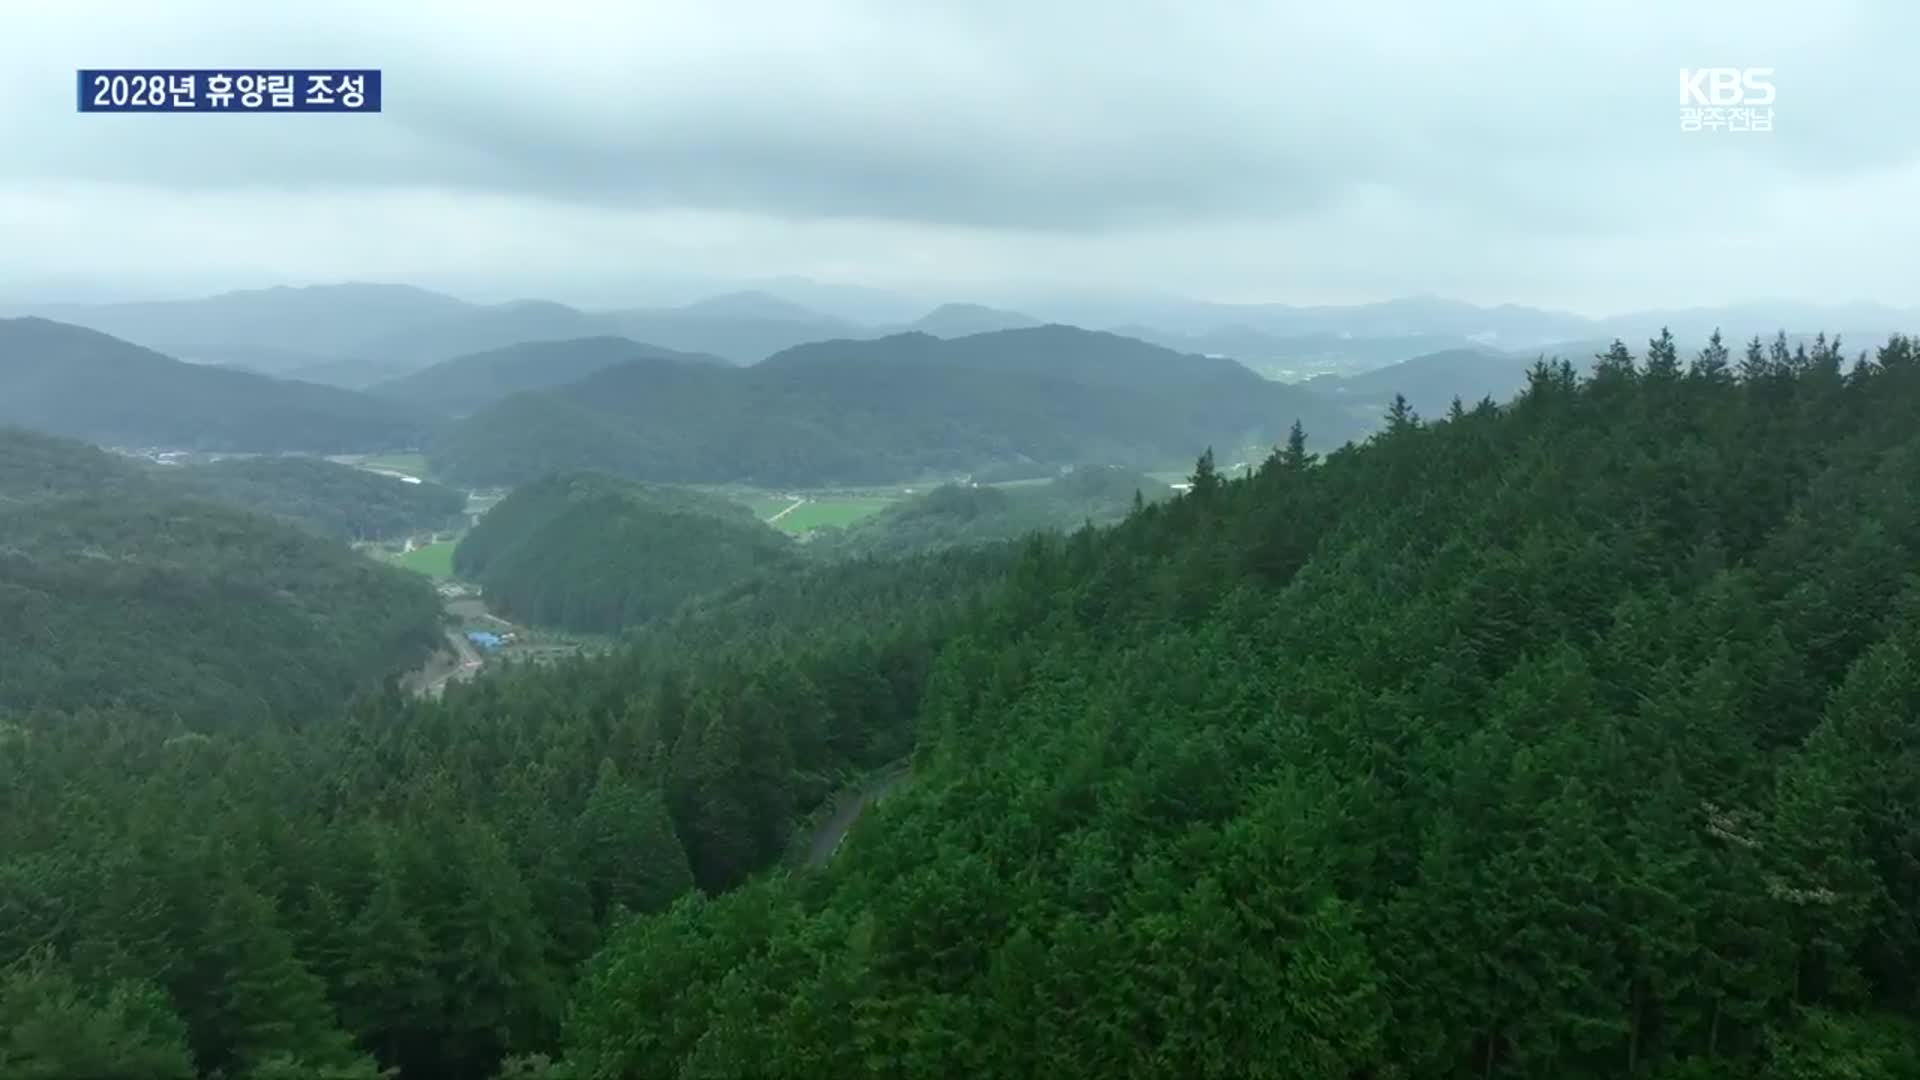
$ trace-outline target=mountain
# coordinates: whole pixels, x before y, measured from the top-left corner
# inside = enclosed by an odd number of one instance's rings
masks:
[[[147,345],[156,351],[188,363],[207,364],[306,381],[327,382],[323,379],[304,379],[302,372],[315,370],[338,361],[324,354],[270,345],[244,344],[180,344],[159,342]]]
[[[816,864],[626,923],[575,984],[560,1059],[583,1076],[748,1075],[797,1063],[818,1076],[1543,1077],[1756,1078],[1915,1075],[1920,1025],[1907,1003],[1920,954],[1912,808],[1920,798],[1920,506],[1920,364],[1904,342],[1876,369],[1842,382],[1832,355],[1755,380],[1551,375],[1511,409],[1474,410],[1456,422],[1401,425],[1315,466],[1302,459],[1230,485],[1214,481],[1103,534],[1031,544],[998,603],[943,648],[922,697],[911,769],[849,793],[857,821],[825,836]],[[736,806],[699,789],[688,801],[715,820],[738,821]]]
[[[679,308],[632,309],[608,313],[616,334],[680,351],[718,355],[739,366],[757,363],[767,356],[801,343],[853,335],[863,332],[858,325],[775,300],[770,303],[746,293],[748,299],[724,297]]]
[[[363,341],[456,315],[470,306],[453,297],[403,285],[352,283],[237,291],[199,299],[90,305],[38,305],[26,313],[93,329],[156,349],[166,343],[191,343],[200,348],[239,347],[292,350],[323,355],[343,355]]]
[[[180,496],[90,446],[0,427],[0,644],[0,714],[41,710],[124,710],[128,722],[168,729],[217,730],[328,719],[354,694],[423,659],[438,637],[439,604],[431,589],[411,575],[375,564],[334,541],[252,514]]]
[[[750,290],[712,296],[686,305],[678,310],[681,314],[703,318],[728,318],[749,320],[823,323],[840,321],[822,313],[764,291]]]
[[[615,333],[615,320],[553,302],[528,300],[483,307],[470,307],[434,321],[360,341],[350,349],[351,356],[397,374],[415,371],[449,359],[526,342],[567,340]]]
[[[343,541],[379,540],[450,528],[465,523],[466,493],[429,482],[406,483],[396,478],[312,457],[263,456],[230,458],[210,463],[154,469],[152,479],[159,488],[200,500],[235,507],[298,525],[311,531]]]
[[[427,425],[409,407],[336,388],[275,379],[243,371],[185,363],[91,330],[35,318],[0,320],[0,421],[111,445],[228,451],[352,452],[418,446]]]
[[[950,303],[939,306],[902,329],[908,332],[920,332],[943,338],[953,338],[1002,330],[1030,328],[1043,325],[1042,321],[1019,312],[993,308],[976,304]]]
[[[1053,326],[944,340],[921,334],[798,345],[747,369],[628,363],[566,386],[509,397],[441,431],[428,451],[437,475],[479,486],[527,482],[553,470],[596,470],[658,483],[752,482],[771,486],[877,482],[965,473],[997,464],[1105,461],[1143,469],[1188,463],[1210,443],[1235,452],[1246,445],[1269,445],[1299,418],[1318,441],[1332,444],[1364,428],[1312,394],[1261,378],[1230,360],[1183,355],[1114,335]]]
[[[1309,391],[1346,406],[1357,415],[1380,416],[1396,394],[1403,395],[1419,414],[1435,418],[1445,413],[1457,396],[1468,407],[1486,397],[1503,404],[1524,386],[1533,359],[1483,348],[1460,348],[1429,354],[1353,376],[1322,376],[1303,384]]]
[[[566,384],[612,366],[647,361],[700,364],[717,364],[726,362],[711,355],[678,352],[617,337],[606,336],[559,341],[527,342],[445,361],[370,388],[372,394],[448,415],[464,415],[512,394]]]
[[[520,620],[606,633],[666,615],[694,596],[724,589],[759,574],[792,568],[796,560],[791,540],[756,519],[746,506],[681,489],[642,487],[595,474],[554,475],[515,490],[485,515],[454,551],[455,572],[481,584],[490,607]]]

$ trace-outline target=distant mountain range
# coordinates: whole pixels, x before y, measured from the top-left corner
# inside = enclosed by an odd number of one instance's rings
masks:
[[[186,363],[92,330],[36,318],[0,319],[0,421],[101,444],[227,451],[355,452],[419,445],[429,427],[424,415],[409,406],[334,387],[277,379],[244,371]]]
[[[184,358],[358,389],[386,382],[456,357],[528,342],[617,336],[669,350],[717,356],[736,364],[751,364],[796,345],[827,340],[869,339],[916,331],[947,338],[1060,322],[1121,333],[1180,352],[1229,356],[1264,374],[1289,379],[1360,372],[1441,351],[1475,347],[1514,351],[1621,337],[1637,347],[1665,325],[1681,338],[1703,338],[1718,326],[1731,341],[1755,334],[1837,332],[1863,345],[1920,323],[1914,312],[1871,304],[1822,306],[1782,301],[1711,308],[1645,311],[1601,319],[1518,305],[1484,307],[1427,295],[1339,307],[1217,303],[1165,297],[1051,300],[1023,311],[968,303],[944,303],[913,319],[899,318],[915,301],[880,290],[777,277],[681,306],[582,309],[543,299],[481,305],[405,285],[347,284],[234,292],[197,300],[41,307],[16,311],[86,326]]]
[[[666,360],[684,363],[725,365],[725,361],[709,354],[685,353],[644,344],[620,337],[602,336],[555,341],[530,341],[447,360],[370,388],[375,395],[452,416],[465,415],[517,392],[553,387],[576,381],[603,369],[643,360]]]
[[[955,475],[1006,463],[1111,463],[1147,469],[1187,463],[1203,448],[1269,444],[1298,418],[1322,441],[1336,441],[1366,428],[1311,392],[1261,378],[1233,361],[1178,353],[1132,339],[1064,326],[1045,326],[946,339],[920,333],[802,345],[743,370],[654,358],[619,365],[549,390],[515,394],[443,429],[428,451],[437,475],[466,483],[510,486],[558,469],[598,470],[649,482],[749,482],[772,486],[893,481],[914,476]]]

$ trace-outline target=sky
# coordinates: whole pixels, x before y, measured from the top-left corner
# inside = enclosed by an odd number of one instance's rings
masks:
[[[1815,302],[1920,303],[1920,5],[1904,0],[1809,3],[1355,0],[1307,3],[1224,0],[919,0],[453,3],[426,0],[0,4],[0,297],[37,300],[182,295],[283,283],[404,281],[483,300],[535,296],[593,305],[685,299],[728,283],[792,274],[940,299],[1014,302],[1032,296],[1172,294],[1233,302],[1352,303],[1420,293],[1596,314],[1786,297]],[[380,67],[386,100],[380,115],[98,115],[75,111],[76,68]],[[1773,132],[1681,131],[1681,67],[1773,68]]]

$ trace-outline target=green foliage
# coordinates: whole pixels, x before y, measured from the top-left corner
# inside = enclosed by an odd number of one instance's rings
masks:
[[[808,552],[828,558],[855,556],[895,556],[1008,541],[1039,531],[1070,531],[1087,524],[1106,525],[1119,521],[1132,511],[1136,494],[1161,495],[1168,487],[1132,470],[1101,466],[1083,466],[1043,483],[1008,487],[948,485],[901,502],[841,532],[814,539]]]
[[[491,510],[461,542],[454,555],[455,572],[481,584],[491,606],[515,619],[607,633],[667,614],[692,597],[725,588],[757,575],[778,573],[798,562],[789,541],[734,502],[681,489],[637,487],[602,475],[584,474],[552,477],[518,489]]]
[[[769,487],[878,483],[1040,462],[1052,468],[1092,460],[1150,469],[1184,458],[1210,440],[1225,446],[1278,439],[1279,425],[1299,415],[1326,437],[1359,430],[1340,408],[1302,389],[1266,380],[1231,360],[1184,355],[1126,337],[1048,325],[944,340],[921,334],[802,345],[745,368],[662,362],[614,366],[568,385],[510,396],[438,432],[429,451],[437,475],[481,485],[521,485],[556,471],[595,470],[650,483],[748,483]]]
[[[0,975],[0,1074],[15,1080],[64,1080],[78,1076],[106,1080],[190,1080],[196,1073],[186,1042],[186,1027],[173,1012],[164,993],[148,982],[121,980],[94,992],[82,987],[44,948],[21,957]]]
[[[1028,541],[1006,591],[942,649],[920,704],[914,786],[889,801],[824,875],[777,878],[627,925],[588,966],[565,1033],[565,1059],[592,1075],[726,1075],[772,1059],[793,1076],[1913,1076],[1917,901],[1912,814],[1918,715],[1920,391],[1904,340],[1842,378],[1831,347],[1765,350],[1738,382],[1710,355],[1686,374],[1664,336],[1643,365],[1617,344],[1583,381],[1566,364],[1538,364],[1521,398],[1426,420],[1397,400],[1380,435],[1313,464],[1300,438],[1248,480],[1227,480],[1202,456],[1188,497],[1141,509],[1116,529]]]
[[[122,494],[0,502],[0,695],[0,710],[59,710],[118,705],[139,711],[157,723],[206,728],[274,722],[302,722],[335,713],[351,693],[418,662],[438,637],[439,602],[425,584],[298,529],[221,507],[129,492]]]
[[[203,465],[160,469],[154,476],[166,488],[185,496],[269,515],[343,541],[372,540],[452,527],[464,522],[465,494],[431,482],[409,484],[394,478],[316,458],[298,457],[253,457],[227,459]]]

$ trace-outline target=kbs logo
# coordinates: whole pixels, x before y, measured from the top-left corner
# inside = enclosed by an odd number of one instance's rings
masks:
[[[1682,68],[1680,74],[1681,130],[1689,131],[1771,132],[1776,92],[1771,80],[1774,68]]]

